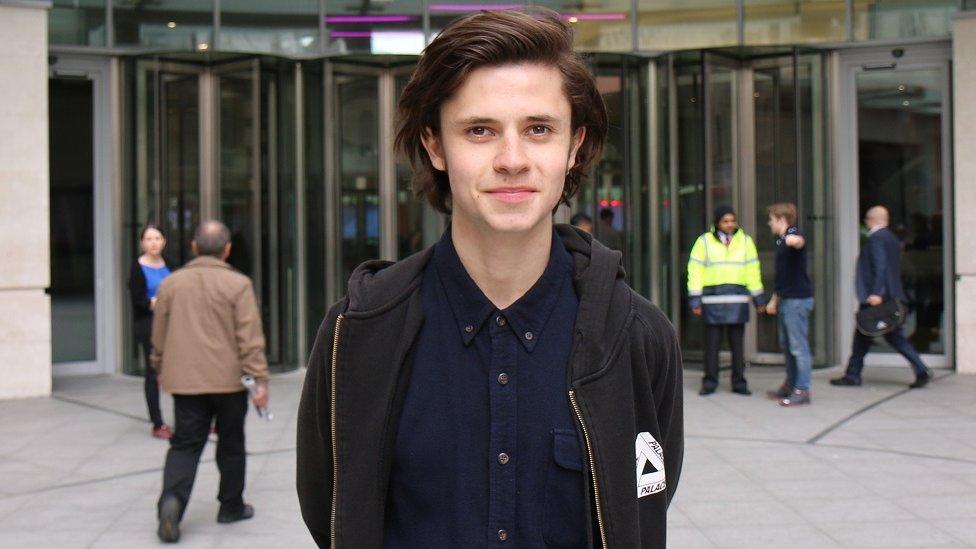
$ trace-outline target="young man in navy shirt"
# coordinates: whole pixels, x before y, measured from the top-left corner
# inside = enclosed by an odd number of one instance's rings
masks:
[[[319,546],[362,548],[492,547],[665,547],[666,512],[680,473],[682,451],[681,362],[674,330],[661,312],[625,284],[619,256],[574,227],[553,224],[553,211],[576,193],[586,172],[598,161],[607,131],[607,113],[593,78],[572,48],[572,30],[554,11],[485,11],[454,21],[428,46],[400,100],[397,145],[413,164],[415,192],[437,210],[451,216],[451,225],[436,245],[399,262],[366,262],[351,275],[347,296],[331,308],[315,340],[299,411],[297,481],[303,517]]]
[[[811,404],[810,385],[812,369],[812,358],[809,342],[809,318],[814,306],[812,286],[807,270],[807,252],[805,238],[797,227],[797,207],[791,203],[777,203],[768,207],[768,226],[776,237],[775,268],[775,292],[766,307],[766,314],[779,314],[779,344],[784,353],[786,368],[786,379],[781,387],[774,391],[768,391],[767,395],[776,400],[783,406],[794,406]]]

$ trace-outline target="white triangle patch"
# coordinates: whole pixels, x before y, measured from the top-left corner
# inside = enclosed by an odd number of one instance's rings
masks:
[[[635,438],[636,464],[637,496],[639,498],[660,492],[666,489],[666,479],[662,447],[649,432],[642,432]]]

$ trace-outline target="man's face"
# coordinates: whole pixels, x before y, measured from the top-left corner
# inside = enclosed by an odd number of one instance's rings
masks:
[[[557,68],[538,64],[514,64],[495,67],[483,67],[472,71],[458,90],[442,105],[440,113],[441,132],[438,136],[425,135],[424,144],[435,168],[447,172],[450,181],[452,212],[455,221],[495,232],[520,233],[551,224],[551,213],[561,197],[566,175],[575,162],[576,153],[585,135],[583,128],[573,133],[571,125],[571,108],[562,86],[562,76]]]
[[[736,231],[738,227],[737,220],[735,215],[730,213],[731,214],[726,214],[719,220],[718,229],[719,230],[727,234],[732,234]]]

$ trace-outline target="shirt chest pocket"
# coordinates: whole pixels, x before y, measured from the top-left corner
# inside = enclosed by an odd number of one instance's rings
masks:
[[[548,465],[546,481],[543,530],[544,538],[547,547],[569,548],[586,547],[586,531],[585,504],[582,452],[577,431],[570,429],[554,429],[552,433],[552,459]]]

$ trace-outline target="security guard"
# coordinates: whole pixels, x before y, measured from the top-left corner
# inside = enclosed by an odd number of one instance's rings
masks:
[[[727,331],[732,357],[732,391],[738,394],[751,395],[743,372],[745,366],[743,348],[744,327],[749,318],[749,303],[753,302],[760,313],[764,309],[763,287],[757,250],[752,238],[739,228],[734,210],[727,206],[720,206],[715,210],[712,230],[701,235],[696,241],[691,252],[688,267],[688,285],[689,305],[695,315],[703,315],[706,327],[704,373],[700,396],[714,393],[718,384],[718,360],[723,331]]]

